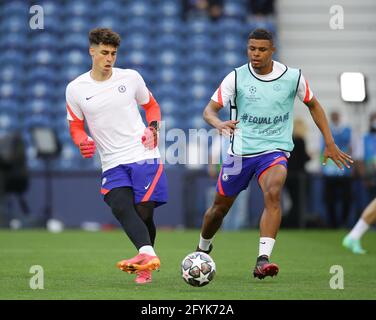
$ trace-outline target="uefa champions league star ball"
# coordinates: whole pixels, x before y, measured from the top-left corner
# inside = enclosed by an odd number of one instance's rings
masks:
[[[187,255],[183,260],[181,264],[181,269],[182,277],[186,283],[196,287],[201,287],[206,285],[210,283],[213,279],[216,271],[216,267],[215,263],[211,257],[207,254],[202,252],[194,252]]]

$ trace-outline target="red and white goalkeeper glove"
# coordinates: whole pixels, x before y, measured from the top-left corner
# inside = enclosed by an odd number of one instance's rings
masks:
[[[158,144],[158,125],[157,121],[152,121],[148,127],[144,129],[144,134],[141,139],[142,143],[145,147],[146,148],[150,150],[154,149]]]
[[[94,156],[96,148],[95,142],[91,139],[93,138],[88,137],[87,139],[79,144],[79,148],[81,155],[85,158],[91,158]]]

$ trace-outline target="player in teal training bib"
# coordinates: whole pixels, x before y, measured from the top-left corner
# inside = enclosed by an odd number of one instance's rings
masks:
[[[324,165],[330,157],[339,170],[353,162],[350,156],[343,152],[336,146],[323,109],[313,94],[300,70],[288,67],[271,59],[275,50],[271,33],[263,29],[257,29],[249,35],[247,49],[249,63],[239,67],[226,76],[204,110],[204,119],[223,134],[229,134],[231,138],[231,145],[218,177],[217,192],[212,205],[205,213],[199,244],[195,250],[210,253],[213,247],[213,239],[223,220],[239,193],[247,188],[252,177],[256,176],[264,198],[264,208],[260,221],[260,231],[259,252],[253,272],[253,276],[262,279],[267,276],[276,276],[280,269],[276,264],[269,261],[281,221],[281,192],[287,176],[287,159],[294,146],[292,141],[294,100],[296,96],[308,107],[312,117],[322,134],[325,142]],[[223,122],[218,116],[218,112],[229,103],[231,110],[231,119]]]
[[[275,149],[289,151],[293,149],[292,135],[293,123],[293,107],[300,77],[300,70],[297,69],[287,68],[279,78],[269,81],[263,81],[253,76],[248,63],[235,69],[236,89],[235,104],[232,108],[236,110],[236,120],[240,121],[237,126],[237,130],[234,135],[232,142],[232,152],[237,155],[249,155],[261,153],[265,151]]]

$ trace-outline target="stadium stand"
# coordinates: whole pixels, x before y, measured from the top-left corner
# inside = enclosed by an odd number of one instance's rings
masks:
[[[71,144],[66,125],[61,124],[65,121],[65,86],[78,75],[90,69],[91,62],[87,52],[88,45],[87,36],[90,29],[97,26],[110,27],[122,35],[122,44],[118,55],[117,66],[124,68],[133,68],[139,71],[158,100],[165,115],[168,128],[179,127],[185,130],[208,126],[200,119],[202,110],[220,81],[234,66],[244,63],[246,58],[244,44],[250,27],[245,18],[246,0],[225,1],[222,18],[216,22],[201,16],[198,20],[192,17],[185,21],[181,19],[182,6],[180,1],[162,1],[150,0],[128,1],[109,1],[81,0],[72,2],[63,0],[53,1],[45,0],[37,3],[33,1],[22,1],[0,2],[1,24],[0,43],[5,50],[0,51],[0,64],[7,66],[0,71],[0,128],[1,132],[17,128],[24,132],[26,141],[29,141],[27,130],[31,125],[37,123],[48,124],[58,129],[63,145],[62,159],[56,160],[55,169],[99,169],[99,161],[93,160],[91,166],[81,161],[69,161],[80,157],[78,150]],[[32,30],[27,23],[30,19],[29,8],[36,4],[42,6],[44,13],[44,30]],[[34,157],[27,162],[31,170],[42,167]],[[28,152],[28,156],[32,156],[33,152]]]

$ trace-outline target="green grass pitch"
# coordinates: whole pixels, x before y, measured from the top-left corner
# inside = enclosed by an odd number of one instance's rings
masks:
[[[145,285],[134,284],[134,276],[120,271],[114,266],[118,260],[134,256],[136,252],[127,237],[120,231],[96,232],[68,231],[58,234],[52,234],[45,231],[35,231],[0,231],[0,299],[121,299],[156,300],[160,299],[175,300],[181,299],[194,300],[228,300],[237,299],[256,300],[295,299],[302,300],[317,299],[321,300],[334,299],[376,299],[376,232],[372,231],[368,232],[363,239],[363,245],[368,251],[367,255],[355,255],[343,248],[340,244],[346,230],[330,231],[326,230],[302,231],[280,230],[271,260],[279,265],[280,271],[277,277],[261,280],[253,278],[251,271],[254,265],[258,249],[258,230],[217,233],[214,244],[214,249],[211,255],[216,263],[217,272],[213,282],[204,287],[198,288],[187,285],[180,276],[180,264],[185,255],[193,251],[196,246],[200,230],[188,231],[158,231],[156,249],[161,259],[161,270],[153,273],[153,283]],[[29,283],[33,274],[29,272],[32,265],[41,265],[44,271],[44,289],[31,290]],[[344,273],[344,289],[331,289],[329,283],[334,274],[329,272],[332,265],[342,266]]]

